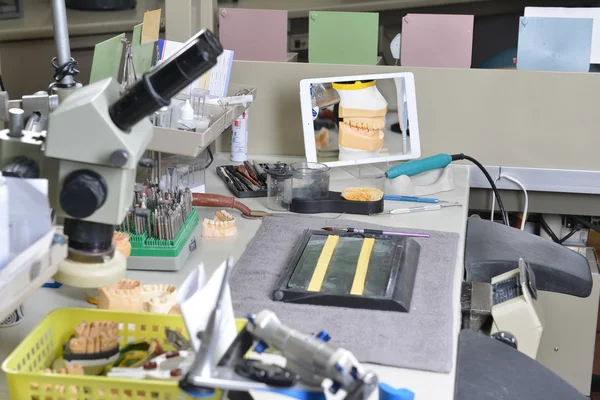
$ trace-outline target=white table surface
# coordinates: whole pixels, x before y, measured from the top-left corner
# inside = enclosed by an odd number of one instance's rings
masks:
[[[453,341],[453,364],[456,363],[458,336],[460,328],[460,292],[462,277],[464,254],[464,246],[469,194],[469,170],[467,166],[455,165],[454,170],[456,187],[454,191],[435,195],[440,199],[462,203],[464,207],[455,207],[434,211],[398,215],[382,214],[374,216],[340,215],[336,214],[320,214],[324,217],[336,217],[362,221],[389,226],[455,232],[460,234],[456,263],[456,272],[454,282],[448,282],[454,286],[453,304],[454,314]],[[127,277],[139,280],[144,284],[161,283],[180,285],[188,274],[201,262],[210,275],[228,256],[239,258],[261,224],[260,220],[249,220],[237,217],[238,233],[235,237],[216,239],[205,239],[200,236],[201,228],[196,231],[198,247],[188,260],[184,268],[176,272],[128,271]],[[24,304],[25,319],[19,325],[7,328],[0,328],[0,359],[4,360],[28,333],[53,309],[68,307],[93,307],[85,301],[85,295],[82,289],[63,286],[59,289],[41,288]],[[454,389],[455,368],[448,374],[389,367],[377,365],[369,365],[382,381],[397,387],[404,387],[414,391],[416,399],[453,400]],[[213,165],[206,171],[207,192],[229,195],[228,190],[215,173],[215,166],[229,164],[226,154],[217,154]],[[332,168],[330,190],[338,190],[357,185],[356,179],[345,170]],[[252,209],[266,210],[266,198],[241,200]],[[386,201],[385,209],[410,207],[420,204]],[[5,376],[2,372],[0,379],[0,399],[8,399]],[[200,218],[214,217],[215,209],[205,208],[197,208]],[[279,158],[261,156],[254,159],[272,162],[279,160]],[[235,216],[240,214],[236,211],[232,211]],[[281,156],[280,161],[288,161]]]

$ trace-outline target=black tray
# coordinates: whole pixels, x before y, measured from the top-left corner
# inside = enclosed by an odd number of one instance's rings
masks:
[[[328,198],[324,199],[313,200],[298,198],[292,199],[289,211],[297,213],[313,214],[320,213],[341,213],[365,215],[381,214],[384,210],[384,202],[383,198],[377,201],[353,201],[347,200],[342,197],[340,192],[329,192]]]
[[[301,268],[300,263],[309,242],[317,236],[322,236],[326,237],[334,234],[326,231],[307,230],[303,235],[296,246],[294,254],[287,267],[283,272],[272,293],[272,300],[290,303],[318,305],[402,312],[409,312],[420,253],[420,245],[413,239],[405,237],[350,233],[334,233],[341,237],[362,238],[373,237],[389,248],[385,252],[377,255],[381,259],[371,259],[367,273],[367,283],[376,281],[376,286],[370,293],[380,293],[380,295],[351,295],[347,289],[349,274],[353,276],[352,268],[344,270],[338,267],[336,271],[334,266],[329,266],[321,292],[309,292],[304,287],[302,278],[298,278],[297,268]],[[326,287],[327,282],[331,282],[338,293],[334,293]],[[344,250],[339,256],[355,259]],[[313,254],[308,257],[315,258],[314,247]],[[370,291],[365,284],[365,292]],[[359,253],[360,247],[353,252]],[[341,279],[341,274],[347,275]],[[335,262],[333,257],[331,263]]]

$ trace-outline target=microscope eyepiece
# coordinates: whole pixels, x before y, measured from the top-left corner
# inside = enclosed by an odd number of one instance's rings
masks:
[[[179,51],[152,71],[147,73],[114,103],[109,108],[109,113],[113,122],[122,130],[126,131],[143,119],[155,112],[160,108],[169,104],[171,98],[202,75],[217,63],[217,57],[223,52],[223,48],[216,37],[209,30],[203,30],[190,39]]]

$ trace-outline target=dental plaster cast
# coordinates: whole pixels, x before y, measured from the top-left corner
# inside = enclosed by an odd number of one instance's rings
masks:
[[[177,290],[175,286],[167,284],[141,285],[140,281],[123,279],[117,283],[104,288],[98,289],[98,309],[125,311],[134,312],[147,312],[159,314],[166,314],[171,312],[176,305]]]
[[[128,233],[120,232],[115,232],[113,236],[113,241],[116,249],[126,258],[130,257],[132,247],[130,241],[130,236]]]
[[[98,289],[98,309],[125,311],[132,312],[144,312],[144,301],[141,294],[142,290],[142,286],[140,282],[136,280],[132,280],[122,279],[122,280],[112,285]]]
[[[341,120],[339,124],[339,159],[342,161],[364,159],[378,156],[384,144],[384,134],[381,129],[385,126],[385,118],[388,108],[388,103],[377,88],[374,80],[343,83],[332,83],[333,88],[338,92],[340,98],[339,109],[339,116]]]
[[[235,235],[237,232],[236,220],[234,216],[229,213],[225,210],[221,210],[216,212],[214,219],[204,218],[202,223],[203,229],[202,237],[226,237]]]
[[[78,375],[82,376],[85,374],[83,366],[76,364],[68,365],[65,367],[58,370],[52,369],[47,368],[40,371],[41,374],[48,375]],[[63,394],[67,391],[72,395],[78,395],[78,387],[69,384],[68,388],[63,385],[55,385],[54,391],[59,394]],[[30,389],[33,391],[38,391],[40,388],[40,384],[37,382],[30,382]],[[42,388],[43,391],[48,392],[52,391],[52,384],[44,384]]]
[[[130,236],[128,233],[115,231],[113,235],[113,242],[116,250],[119,251],[126,259],[130,256],[132,248],[130,240]],[[98,289],[86,289],[87,301],[91,304],[98,305],[99,301],[98,296]]]
[[[118,347],[118,324],[113,321],[94,321],[90,323],[82,322],[75,330],[75,336],[69,340],[69,349],[72,354],[94,354],[107,352]]]
[[[175,305],[176,307],[177,290],[175,286],[167,284],[155,284],[151,285],[142,285],[141,295],[143,302],[144,311],[157,314],[169,314]]]

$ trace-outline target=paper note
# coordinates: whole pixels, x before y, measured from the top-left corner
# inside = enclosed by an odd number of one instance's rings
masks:
[[[318,12],[312,11],[309,16],[309,63],[349,64],[356,65],[376,65],[378,52],[379,22],[379,13],[341,12]]]
[[[154,42],[147,43],[142,45],[141,42],[143,28],[143,24],[139,24],[134,27],[132,39],[132,49],[135,71],[138,79],[145,73],[151,70],[152,67],[153,55],[155,44]]]
[[[471,68],[472,58],[474,15],[408,14],[402,20],[401,53],[400,62],[402,66],[460,68]]]
[[[123,40],[125,37],[124,33],[100,43],[96,44],[94,51],[93,59],[90,78],[90,84],[110,77],[118,79],[122,56],[123,56]]]
[[[260,9],[224,8],[219,11],[219,39],[224,48],[234,51],[236,60],[262,61],[285,62],[287,58],[287,45],[288,15],[286,10],[266,10]]]
[[[590,67],[590,58],[592,42],[593,19],[571,18],[551,18],[521,17],[519,28],[519,33],[517,59],[517,69],[526,70],[558,71],[569,72],[588,72]]]
[[[234,52],[230,50],[225,50],[217,59],[217,64],[210,70],[204,74],[194,83],[193,87],[196,88],[196,87],[209,90],[209,96],[218,98],[227,96],[228,87],[230,78],[232,62],[234,58]]]
[[[600,8],[595,8],[591,7],[585,8],[572,8],[550,7],[525,7],[524,17],[540,17],[563,18],[590,18],[594,19],[592,34],[592,46],[590,58],[590,64],[600,64]]]
[[[197,353],[201,343],[196,334],[205,330],[211,313],[215,306],[219,294],[225,271],[225,262],[212,274],[209,280],[206,274],[202,263],[188,276],[178,291],[177,302],[179,306],[194,349]],[[229,285],[227,285],[226,292],[222,303],[220,324],[217,337],[213,339],[218,341],[215,360],[219,360],[224,354],[237,335]]]
[[[183,47],[184,43],[174,41],[166,40],[158,40],[159,56],[157,60],[162,61],[166,60],[176,53],[177,51]]]
[[[159,39],[160,23],[161,13],[161,9],[150,11],[144,12],[143,23],[143,27],[141,39],[141,44],[154,43]]]

